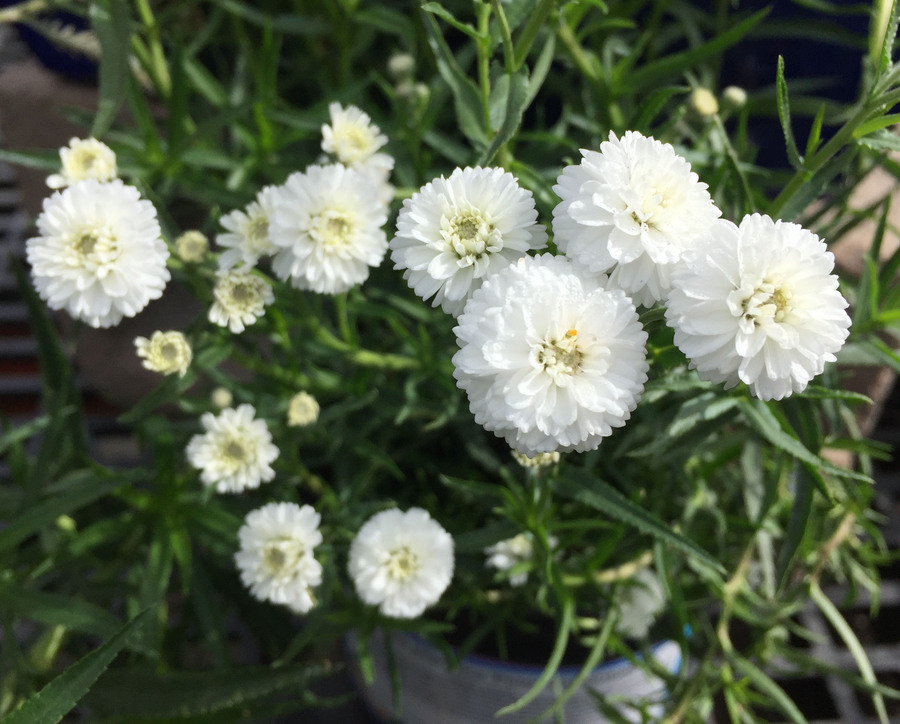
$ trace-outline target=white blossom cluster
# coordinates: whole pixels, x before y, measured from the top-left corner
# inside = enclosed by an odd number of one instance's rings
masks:
[[[453,358],[455,379],[468,396],[474,419],[528,458],[544,453],[594,450],[614,429],[624,425],[639,402],[648,371],[645,348],[647,337],[638,320],[637,308],[663,305],[677,344],[701,379],[732,386],[742,381],[760,399],[778,399],[803,389],[845,343],[850,323],[833,269],[833,258],[818,237],[796,225],[757,215],[746,217],[739,226],[725,220],[687,160],[670,145],[629,130],[619,138],[612,133],[597,151],[582,150],[582,163],[564,168],[554,189],[561,199],[553,212],[554,243],[563,256],[528,254],[545,246],[547,232],[539,222],[532,197],[503,169],[465,168],[433,180],[404,202],[390,246],[393,261],[415,293],[458,318],[455,332],[460,349]]]
[[[406,511],[388,509],[374,515],[359,530],[350,547],[348,570],[360,598],[366,603],[377,607],[382,615],[393,618],[416,618],[438,601],[452,579],[454,568],[454,546],[452,536],[423,509],[413,508]],[[310,506],[283,502],[268,504],[248,514],[239,533],[240,550],[234,555],[243,582],[258,599],[288,606],[294,613],[307,613],[316,603],[314,588],[322,583],[323,569],[313,551],[324,539],[319,529],[320,515]]]
[[[243,209],[236,209],[222,216],[219,223],[226,230],[215,238],[222,251],[218,259],[220,272],[249,273],[251,269],[260,275],[259,262],[269,259],[275,276],[297,288],[331,295],[345,292],[367,280],[371,268],[380,264],[387,250],[387,239],[383,229],[394,190],[389,181],[394,159],[380,150],[388,141],[366,113],[356,107],[332,103],[329,107],[330,123],[322,126],[322,150],[328,155],[322,162],[290,175],[284,184],[263,187],[254,200]],[[236,332],[233,319],[243,317],[240,331],[254,320],[246,313],[235,315],[220,310],[210,314],[210,319]],[[268,303],[260,286],[260,295],[252,294],[243,300],[243,306],[258,318]]]

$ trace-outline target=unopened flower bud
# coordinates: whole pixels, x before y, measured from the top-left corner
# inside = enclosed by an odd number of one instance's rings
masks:
[[[201,261],[209,249],[209,243],[207,238],[204,234],[197,230],[189,230],[177,237],[174,243],[176,254],[183,262],[194,263]]]
[[[703,117],[711,117],[717,114],[719,110],[719,104],[714,94],[708,88],[698,87],[692,92],[690,98],[690,105],[693,111]]]
[[[415,60],[413,56],[407,53],[396,53],[389,58],[387,67],[390,75],[396,80],[406,80],[414,73],[415,67]]]
[[[725,88],[723,92],[723,102],[725,106],[731,109],[738,110],[744,107],[747,102],[747,94],[745,90],[738,86],[731,85]]]

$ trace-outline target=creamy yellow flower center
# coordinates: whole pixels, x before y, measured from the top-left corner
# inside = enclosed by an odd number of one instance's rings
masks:
[[[261,215],[250,219],[246,229],[246,237],[254,249],[262,248],[268,245],[268,241],[269,221],[267,215]]]
[[[578,333],[576,329],[569,329],[561,338],[548,340],[536,346],[533,351],[537,364],[557,381],[560,376],[566,376],[570,377],[577,373],[580,369],[583,358],[583,354],[578,346]]]
[[[346,246],[352,238],[353,226],[348,214],[337,210],[327,210],[316,218],[310,231],[311,238],[328,247],[337,248]]]
[[[502,238],[500,232],[493,225],[488,215],[477,209],[469,209],[458,213],[450,218],[444,216],[441,221],[441,235],[451,250],[458,258],[457,264],[462,268],[473,265],[485,255],[499,251],[502,247]]]
[[[419,568],[419,558],[406,546],[402,546],[390,552],[387,564],[387,569],[390,576],[395,579],[401,581],[405,580],[416,573]]]
[[[119,257],[120,251],[117,241],[110,228],[90,228],[76,232],[70,237],[69,248],[72,253],[72,261],[76,264],[96,273],[105,265],[112,263]]]
[[[297,539],[285,537],[277,537],[268,541],[261,552],[262,566],[266,573],[273,578],[285,578],[293,575],[298,565],[305,553],[305,548]]]
[[[239,439],[233,438],[229,438],[222,447],[222,454],[229,462],[235,465],[243,463],[248,455],[248,451]]]
[[[743,319],[743,323],[758,326],[766,322],[772,321],[780,323],[784,321],[793,309],[792,302],[793,292],[778,280],[766,279],[754,286],[746,285],[729,293],[727,303],[732,314]]]
[[[245,303],[252,299],[255,295],[255,289],[249,284],[242,282],[236,282],[231,289],[231,296],[234,301],[239,304]]]

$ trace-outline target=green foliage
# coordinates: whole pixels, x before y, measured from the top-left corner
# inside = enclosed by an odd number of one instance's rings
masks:
[[[828,371],[803,393],[776,404],[699,380],[678,349],[660,306],[643,313],[652,372],[638,410],[596,451],[567,456],[547,467],[523,468],[506,446],[474,423],[453,377],[454,320],[416,298],[386,261],[363,286],[332,298],[279,285],[276,305],[243,334],[233,335],[199,315],[186,330],[195,356],[185,376],[170,375],[117,419],[134,431],[143,455],[136,469],[118,470],[93,461],[71,358],[24,268],[14,267],[38,345],[44,394],[42,415],[19,426],[2,421],[0,447],[11,471],[0,504],[0,708],[5,722],[57,721],[75,705],[99,721],[235,721],[339,703],[314,696],[311,687],[337,670],[340,638],[356,630],[360,668],[372,674],[371,631],[418,632],[453,658],[480,647],[506,651],[512,641],[545,632],[544,670],[529,693],[500,712],[520,711],[555,681],[557,667],[574,655],[584,668],[544,717],[554,717],[597,661],[619,654],[666,680],[671,721],[700,720],[719,699],[736,721],[753,721],[754,710],[775,706],[791,722],[804,718],[766,668],[773,659],[791,661],[799,672],[824,670],[785,635],[809,636],[795,615],[810,600],[838,631],[859,668],[845,677],[869,695],[884,720],[884,698],[900,694],[878,682],[857,638],[820,585],[833,578],[876,590],[881,547],[871,516],[873,457],[886,452],[861,434],[853,414],[871,401]],[[900,68],[892,62],[899,10],[894,2],[876,2],[868,38],[843,29],[844,6],[817,0],[796,3],[816,11],[815,25],[783,24],[728,0],[705,4],[678,0],[369,1],[101,0],[89,3],[49,3],[85,14],[99,42],[98,105],[83,127],[116,150],[121,176],[155,203],[170,247],[187,228],[215,236],[222,216],[317,160],[329,102],[356,105],[371,115],[389,140],[395,186],[387,235],[402,203],[423,184],[462,165],[503,166],[534,194],[542,221],[551,219],[559,170],[615,133],[633,129],[674,145],[705,183],[727,219],[755,211],[805,223],[830,241],[870,220],[874,229],[860,277],[841,279],[854,324],[840,363],[900,367],[895,335],[900,329],[900,251],[884,255],[890,197],[862,210],[851,207],[852,190],[876,167],[900,178],[895,106],[900,100]],[[348,545],[368,516],[389,506],[427,508],[455,536],[455,580],[434,610],[414,621],[387,620],[357,600],[346,571]],[[234,568],[238,531],[247,513],[272,500],[308,503],[320,512],[325,543],[316,550],[325,572],[306,619],[251,597]],[[280,450],[275,481],[240,495],[219,495],[202,485],[183,453],[217,387],[256,407]],[[796,79],[791,63],[772,56],[764,85],[750,89],[746,104],[728,105],[726,61],[753,39],[810,34],[865,51],[857,99],[845,104],[826,97],[828,78]],[[618,604],[638,570],[655,567],[669,605],[650,635],[679,641],[688,661],[677,674],[661,670],[617,629]],[[170,259],[172,279],[208,307],[216,270],[216,247],[199,263]],[[485,566],[485,548],[521,533],[533,544],[533,556],[503,573]],[[314,395],[323,409],[316,425],[287,426],[288,399],[301,389]],[[755,131],[770,120],[785,151],[784,169],[761,162]],[[15,149],[0,151],[0,159],[55,170],[56,155]],[[704,116],[690,102],[697,88],[712,90],[720,109]],[[830,461],[832,447],[857,453],[858,465],[848,469]],[[412,65],[398,76],[388,58],[403,53]],[[740,646],[731,639],[739,626],[752,634]]]

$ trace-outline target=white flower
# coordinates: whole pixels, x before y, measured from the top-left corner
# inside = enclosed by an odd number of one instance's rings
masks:
[[[636,406],[647,378],[646,333],[639,323],[633,303],[619,290],[604,290],[601,277],[589,274],[563,257],[547,255],[524,257],[485,281],[466,306],[455,332],[461,349],[453,356],[457,385],[466,391],[475,420],[528,456],[551,451],[582,451],[595,449],[614,427],[623,426]]]
[[[315,422],[318,418],[320,410],[319,404],[314,397],[305,391],[301,391],[292,397],[290,401],[287,416],[288,422],[288,426],[296,427],[309,425]]]
[[[617,598],[618,619],[615,624],[616,631],[622,635],[636,640],[646,637],[650,627],[664,607],[666,602],[663,590],[656,573],[650,569],[642,568],[630,580],[623,583]]]
[[[368,161],[388,140],[367,114],[353,104],[344,109],[339,103],[334,102],[329,104],[330,125],[322,124],[322,151],[334,155],[341,164],[351,165]]]
[[[487,566],[495,568],[500,571],[507,571],[520,564],[532,561],[534,554],[534,547],[533,536],[529,533],[521,533],[513,537],[499,542],[485,549],[485,553],[488,557],[486,562]],[[528,570],[515,573],[509,577],[509,584],[515,587],[523,585],[527,581]],[[549,537],[550,548],[555,548],[558,540],[554,537]]]
[[[237,270],[220,270],[217,274],[217,280],[213,291],[214,301],[208,312],[208,320],[220,326],[227,326],[233,334],[239,333],[264,315],[266,306],[274,302],[274,294],[271,287],[265,279],[249,271]]]
[[[227,249],[220,256],[218,262],[220,269],[230,269],[240,264],[247,267],[254,267],[261,257],[273,254],[277,249],[270,240],[269,231],[270,219],[279,190],[277,186],[267,186],[259,191],[255,199],[243,210],[235,210],[220,218],[220,224],[228,231],[216,237],[216,244]]]
[[[241,404],[236,409],[226,408],[217,416],[206,412],[201,418],[201,423],[206,432],[192,436],[186,450],[188,460],[193,467],[201,471],[201,481],[207,485],[215,485],[218,492],[239,492],[245,489],[259,487],[261,483],[271,481],[275,474],[271,464],[278,456],[278,448],[271,442],[271,435],[264,420],[255,419],[255,408],[249,404]]]
[[[440,304],[445,312],[455,315],[461,313],[466,301],[488,275],[498,271],[529,251],[544,248],[546,244],[546,230],[538,221],[532,193],[519,187],[514,176],[500,168],[457,168],[448,178],[440,177],[427,184],[403,203],[397,222],[397,233],[390,243],[395,268],[404,270],[404,277],[417,295],[426,300],[434,296],[433,306]]]
[[[670,272],[697,237],[705,233],[721,212],[714,206],[705,184],[701,183],[687,161],[676,153],[670,145],[628,130],[620,140],[612,132],[598,152],[583,149],[581,164],[564,168],[554,189],[562,200],[553,211],[554,239],[559,249],[594,272],[611,272],[610,285],[625,290],[638,305],[649,306],[664,299],[670,286]]]
[[[311,506],[283,502],[268,504],[249,513],[238,533],[240,549],[235,555],[235,562],[240,571],[242,581],[256,598],[287,606],[296,613],[306,613],[315,605],[312,589],[320,584],[322,579],[322,567],[313,554],[314,548],[322,542],[322,535],[319,530],[320,516]]]
[[[93,327],[110,327],[119,323],[123,317],[133,317],[152,300],[160,297],[170,277],[166,264],[168,253],[152,203],[141,198],[138,190],[117,179],[107,183],[87,179],[56,193],[44,200],[43,210],[37,220],[38,235],[26,241],[27,254],[36,288],[51,309],[65,309],[73,317],[84,321]]]
[[[425,609],[437,602],[451,581],[454,567],[453,538],[424,509],[412,508],[405,512],[395,509],[380,512],[371,517],[361,528],[351,545],[348,569],[361,599],[368,604],[378,606],[383,615],[398,618],[414,618],[422,614]]]
[[[135,338],[134,342],[138,356],[142,358],[142,364],[147,369],[167,375],[177,373],[183,377],[189,367],[192,357],[192,348],[184,334],[179,331],[155,331],[151,338],[139,337]]]
[[[46,180],[47,185],[54,189],[60,189],[88,179],[93,179],[102,182],[112,181],[117,178],[117,165],[115,152],[106,145],[97,139],[91,138],[85,139],[71,138],[68,147],[62,147],[59,152],[62,165],[60,173],[50,175]]]
[[[377,196],[377,189],[365,175],[339,164],[312,166],[304,173],[294,173],[288,178],[279,195],[270,222],[270,238],[279,249],[273,261],[273,270],[282,279],[289,279],[295,287],[328,294],[342,293],[366,280],[371,268],[381,263],[387,248],[387,240],[382,227],[387,219],[385,208]]]
[[[183,261],[189,263],[196,263],[202,261],[209,249],[209,243],[207,238],[203,233],[198,230],[188,230],[176,238],[174,244],[176,255]]]
[[[721,220],[674,276],[666,314],[668,324],[675,329],[675,341],[703,380],[733,386],[740,381],[750,386],[751,393],[763,400],[779,399],[806,388],[811,379],[822,372],[826,362],[833,362],[849,333],[850,319],[845,310],[848,304],[838,290],[838,279],[833,273],[834,257],[816,235],[798,225],[756,214],[745,217],[739,226]]]
[[[322,149],[333,157],[339,163],[352,169],[366,177],[368,183],[375,187],[378,200],[385,206],[389,205],[393,198],[395,188],[388,182],[394,165],[394,158],[386,153],[377,152],[388,140],[372,122],[369,116],[358,108],[352,105],[344,109],[337,103],[330,103],[329,109],[332,125],[322,125]]]

